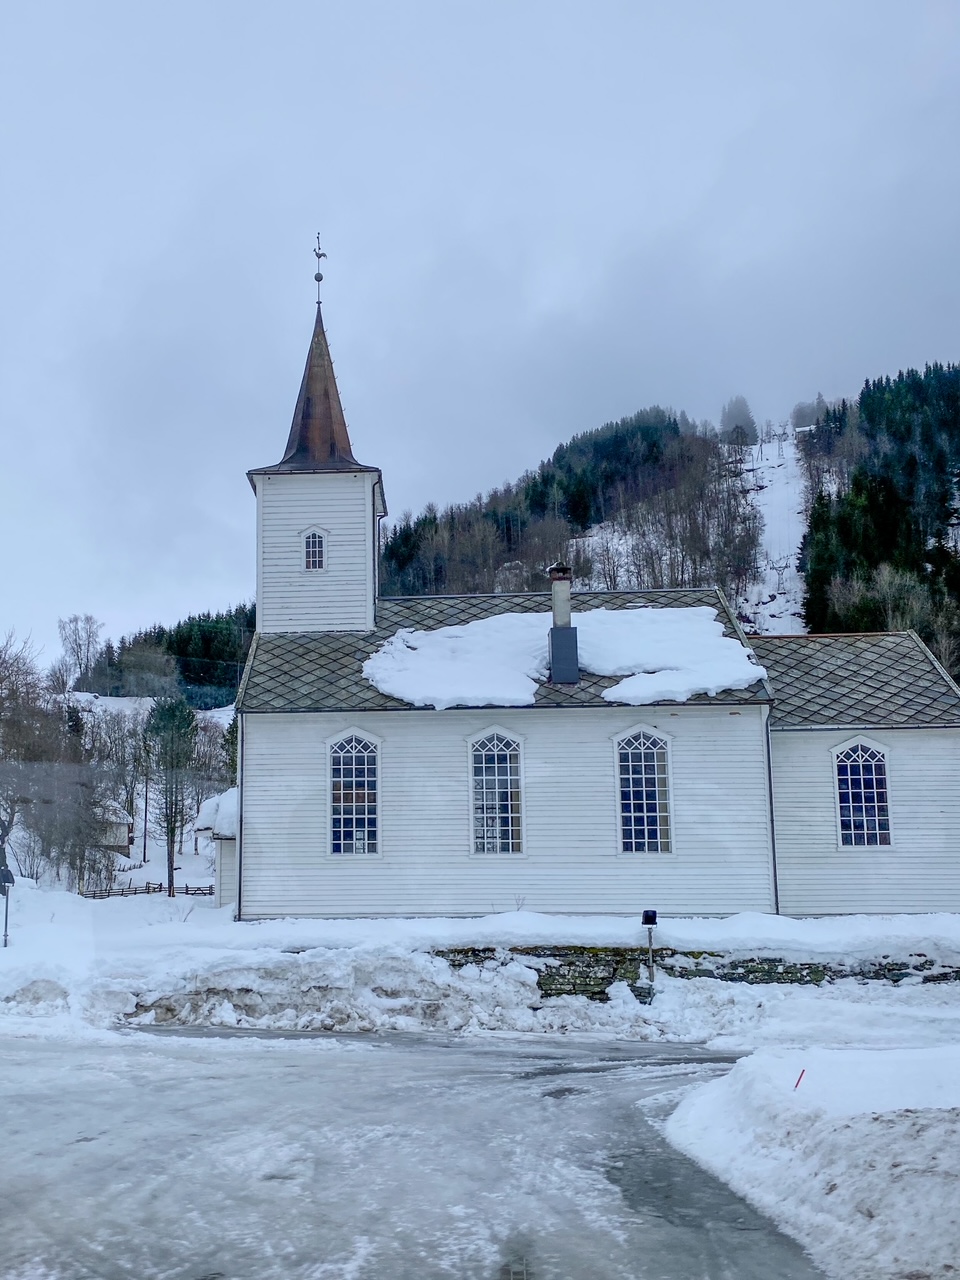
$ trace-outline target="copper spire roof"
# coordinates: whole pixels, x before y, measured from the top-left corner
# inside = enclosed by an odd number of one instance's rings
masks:
[[[374,471],[378,469],[361,465],[354,457],[342,408],[322,319],[321,308],[318,301],[315,324],[285,452],[280,462],[272,466],[258,468],[248,474],[287,472]]]

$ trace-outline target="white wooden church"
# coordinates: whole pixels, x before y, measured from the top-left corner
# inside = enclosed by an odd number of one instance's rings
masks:
[[[239,801],[235,828],[221,830],[219,900],[234,903],[240,920],[285,916],[469,915],[518,909],[564,913],[721,914],[747,910],[801,914],[960,910],[960,691],[914,633],[746,637],[719,590],[572,593],[564,566],[555,566],[553,593],[411,598],[378,597],[378,525],[386,511],[381,471],[353,457],[319,308],[288,442],[280,462],[248,472],[257,501],[257,630],[239,692]]]

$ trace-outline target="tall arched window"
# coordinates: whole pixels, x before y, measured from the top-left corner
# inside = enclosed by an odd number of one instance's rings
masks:
[[[476,854],[518,854],[522,852],[521,792],[520,773],[520,748],[518,743],[498,733],[492,733],[472,745],[473,816],[473,849]]]
[[[324,540],[322,534],[312,530],[304,536],[304,569],[310,571],[324,569]]]
[[[377,799],[378,777],[377,745],[352,734],[332,746],[330,754],[331,784],[331,854],[344,856],[377,854],[378,850],[378,810]]]
[[[891,843],[885,758],[882,752],[863,743],[858,743],[837,753],[836,764],[840,832],[840,843],[845,846],[870,846],[887,845]]]
[[[646,731],[641,731],[618,742],[621,830],[621,848],[624,853],[646,852],[667,853],[671,850],[669,804],[668,756],[666,741]]]

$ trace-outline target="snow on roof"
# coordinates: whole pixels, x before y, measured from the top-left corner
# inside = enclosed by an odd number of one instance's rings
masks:
[[[131,814],[127,811],[118,803],[109,800],[102,803],[101,808],[102,815],[105,820],[112,823],[125,824],[130,824],[133,820]]]
[[[216,725],[225,731],[229,728],[235,716],[235,705],[232,703],[225,706],[203,710],[197,712],[198,717]]]
[[[234,787],[218,795],[210,797],[203,801],[194,824],[194,832],[199,833],[209,833],[216,839],[235,839],[237,834],[238,789]]]
[[[725,635],[715,609],[705,607],[598,609],[576,614],[581,669],[596,675],[624,678],[601,695],[608,702],[643,705],[663,700],[681,702],[694,695],[748,688],[766,675],[741,641]],[[380,691],[416,706],[524,706],[533,704],[538,684],[548,676],[547,628],[543,614],[507,613],[428,631],[401,629],[384,643],[363,665],[363,676]]]

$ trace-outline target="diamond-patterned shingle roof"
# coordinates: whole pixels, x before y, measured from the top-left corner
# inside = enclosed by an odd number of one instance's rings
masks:
[[[826,726],[875,727],[937,726],[960,725],[960,691],[913,632],[834,635],[806,635],[749,637],[749,641],[768,674],[774,697],[772,720],[774,728]]]
[[[549,593],[507,593],[495,595],[443,596],[383,598],[378,601],[376,630],[366,633],[339,632],[258,634],[250,651],[238,698],[238,709],[245,712],[336,710],[348,711],[409,709],[409,704],[380,692],[361,675],[363,662],[401,627],[428,630],[509,612],[543,612],[545,630],[550,626],[551,598]],[[599,608],[672,607],[708,606],[715,609],[727,635],[744,639],[722,594],[716,590],[667,590],[647,592],[573,592],[572,602],[575,613]],[[539,685],[535,699],[536,707],[610,706],[600,696],[619,679],[584,674],[578,686]],[[770,701],[769,687],[761,680],[749,688],[715,696],[697,695],[690,702],[751,703]]]

